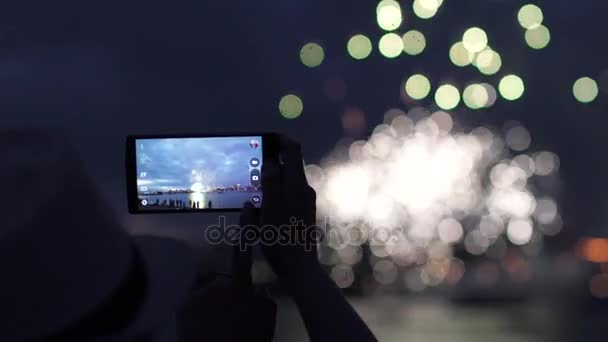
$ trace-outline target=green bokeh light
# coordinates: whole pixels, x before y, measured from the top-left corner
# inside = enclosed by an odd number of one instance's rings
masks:
[[[307,43],[301,48],[300,53],[300,57],[301,61],[305,66],[313,68],[321,65],[323,61],[325,56],[323,48],[319,44],[313,43]]]
[[[437,13],[438,7],[437,5],[437,8],[430,8],[424,4],[428,1],[420,0],[415,0],[413,3],[412,7],[415,15],[420,18],[423,19],[429,19],[433,17]]]
[[[518,13],[517,17],[520,24],[523,28],[528,29],[533,29],[537,27],[542,24],[544,17],[542,10],[538,6],[531,4],[526,5],[522,6]]]
[[[435,101],[440,108],[444,110],[450,110],[454,108],[459,104],[460,100],[460,94],[457,88],[452,85],[444,84],[438,88],[435,94]]]
[[[404,50],[403,42],[402,37],[394,33],[387,33],[380,38],[379,45],[379,50],[382,55],[388,58],[395,58],[399,56]]]
[[[392,31],[397,29],[401,26],[403,19],[401,8],[398,2],[394,0],[382,0],[377,6],[376,10],[377,22],[380,28],[386,31]]]
[[[293,94],[288,94],[281,99],[279,103],[279,110],[282,116],[288,119],[294,119],[298,117],[302,114],[303,110],[303,103],[301,99],[297,96]]]
[[[525,40],[528,46],[534,49],[541,49],[545,47],[550,43],[551,37],[549,29],[542,25],[540,25],[535,28],[526,30],[525,36]]]
[[[494,75],[499,71],[502,66],[502,60],[500,55],[495,51],[488,47],[475,56],[475,64],[478,69],[482,74],[487,75]]]
[[[499,92],[502,97],[506,99],[511,101],[519,99],[523,95],[525,88],[523,81],[519,76],[511,74],[513,75],[508,75],[502,78],[499,84]]]
[[[483,108],[487,106],[489,101],[489,96],[488,92],[484,86],[480,84],[472,84],[467,86],[463,92],[463,101],[466,106],[472,109],[478,109]]]
[[[408,78],[405,84],[405,90],[407,95],[413,99],[418,100],[425,99],[423,98],[427,97],[431,89],[431,85],[427,77],[423,75],[419,74],[415,74]]]
[[[463,42],[456,42],[451,48],[449,52],[450,60],[457,66],[463,67],[468,65],[472,63],[474,59],[475,55],[469,51],[465,48]]]
[[[465,31],[463,35],[462,41],[465,48],[469,51],[473,53],[477,53],[485,49],[488,43],[487,35],[483,29],[476,27],[472,27]]]
[[[350,56],[355,59],[360,60],[367,58],[371,54],[372,50],[372,44],[370,40],[366,35],[359,34],[350,38],[347,44],[347,49]]]
[[[404,34],[402,38],[404,47],[404,51],[409,55],[417,55],[423,52],[426,46],[426,40],[424,34],[416,30],[410,30]]]
[[[598,96],[599,90],[598,86],[596,81],[591,78],[587,77],[582,77],[575,81],[573,88],[573,93],[576,100],[582,103],[588,103],[593,101]]]

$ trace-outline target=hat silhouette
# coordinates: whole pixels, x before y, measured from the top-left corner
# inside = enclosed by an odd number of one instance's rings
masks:
[[[0,271],[0,340],[4,342],[44,339],[63,340],[132,337],[145,335],[174,315],[176,307],[184,299],[194,277],[194,259],[187,245],[171,239],[152,237],[131,237],[118,222],[89,177],[73,146],[64,134],[54,131],[14,129],[0,131]]]

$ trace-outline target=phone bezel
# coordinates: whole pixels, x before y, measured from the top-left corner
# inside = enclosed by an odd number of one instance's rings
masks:
[[[130,135],[126,137],[126,145],[125,162],[128,212],[132,214],[160,214],[173,213],[177,214],[192,213],[231,212],[236,212],[241,210],[241,208],[222,208],[200,209],[173,209],[143,210],[139,209],[139,200],[137,192],[136,151],[135,141],[139,139],[156,139],[179,138],[206,138],[229,137],[258,136],[262,136],[262,155],[264,161],[271,159],[278,160],[279,150],[279,139],[277,134],[273,133],[237,133],[215,134],[189,134],[181,133],[179,134],[134,135]]]

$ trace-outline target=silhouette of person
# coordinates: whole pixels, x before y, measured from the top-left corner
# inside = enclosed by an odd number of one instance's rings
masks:
[[[7,276],[0,283],[0,335],[3,342],[31,341],[169,341],[270,341],[273,337],[276,307],[268,297],[254,290],[251,279],[251,248],[232,248],[230,271],[215,271],[210,262],[224,258],[207,257],[201,270],[190,246],[177,240],[148,236],[130,236],[111,212],[80,161],[74,148],[63,135],[28,130],[0,131],[0,188],[11,193],[37,193],[38,201],[34,207],[0,196],[0,267]],[[262,252],[297,305],[311,341],[376,341],[373,335],[322,268],[317,258],[316,241],[312,234],[302,234],[309,237],[303,244],[263,244]],[[280,149],[286,163],[280,167],[271,161],[265,163],[263,188],[265,201],[259,212],[250,204],[242,210],[240,224],[244,227],[252,224],[269,230],[270,225],[288,227],[293,217],[311,227],[316,223],[315,194],[306,182],[299,145],[283,138]],[[74,203],[68,220],[61,206],[64,200],[77,197],[83,199]],[[44,181],[16,182],[23,174],[44,177]]]
[[[208,208],[213,208],[212,202],[210,199],[208,202]]]

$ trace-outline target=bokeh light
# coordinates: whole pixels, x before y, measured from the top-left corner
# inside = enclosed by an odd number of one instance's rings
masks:
[[[458,90],[454,85],[444,84],[438,88],[435,94],[435,100],[438,106],[445,110],[450,110],[454,108],[459,104],[460,100],[460,94]]]
[[[433,7],[433,0],[414,0],[413,5],[412,4],[414,14],[418,17],[422,19],[429,19],[433,17],[438,12],[439,5]],[[435,3],[439,3],[436,0]]]
[[[394,33],[387,33],[380,38],[379,45],[379,50],[382,55],[388,58],[395,58],[399,56],[404,50],[403,41],[402,37]]]
[[[525,150],[530,147],[531,141],[531,136],[528,130],[524,127],[520,125],[515,126],[510,128],[507,132],[505,136],[505,140],[507,145],[511,150],[516,151],[521,151]]]
[[[401,267],[411,267],[403,273],[404,286],[417,292],[444,283],[453,285],[459,281],[464,271],[463,263],[453,258],[453,251],[462,244],[466,252],[475,255],[492,254],[495,260],[472,270],[481,285],[490,286],[496,282],[497,265],[502,262],[513,281],[524,282],[530,278],[530,267],[522,255],[535,256],[541,251],[543,235],[557,234],[561,229],[561,220],[557,205],[551,197],[536,197],[537,189],[533,181],[539,174],[537,164],[541,165],[541,172],[549,176],[557,172],[558,158],[553,152],[542,151],[531,156],[526,154],[511,156],[502,135],[485,127],[477,127],[465,134],[450,114],[444,111],[431,112],[423,107],[413,107],[407,113],[397,108],[389,109],[384,116],[384,123],[378,125],[367,140],[344,140],[337,144],[333,152],[323,159],[320,166],[306,166],[306,175],[310,185],[316,190],[320,217],[331,217],[332,224],[329,235],[341,234],[349,238],[328,240],[328,246],[336,251],[336,258],[326,255],[326,262],[341,266],[334,272],[345,285],[351,280],[349,273],[362,257],[361,244],[368,243],[371,254],[369,259],[375,281],[382,285],[394,284]],[[522,248],[518,255],[504,261],[510,254],[506,240]],[[517,130],[526,129],[520,124],[510,126],[512,132],[505,134],[518,136]],[[488,84],[477,84],[471,89],[494,89]],[[457,102],[459,91],[454,87]],[[516,137],[516,143],[521,144],[520,138]]]
[[[407,95],[413,99],[420,100],[426,97],[429,93],[431,89],[431,85],[427,77],[423,75],[419,74],[415,74],[408,78],[405,84],[405,90]]]
[[[303,103],[301,99],[297,96],[293,94],[290,94],[285,96],[280,100],[279,105],[279,110],[282,116],[288,119],[294,119],[298,117],[302,114],[303,110]]]
[[[525,40],[528,46],[534,49],[542,49],[546,47],[549,43],[551,39],[550,32],[548,28],[542,25],[540,25],[534,28],[526,30],[525,35]]]
[[[511,101],[519,99],[523,95],[525,88],[523,81],[519,76],[511,74],[506,76],[502,78],[499,84],[499,91],[501,96],[506,99]]]
[[[463,101],[466,106],[472,109],[478,109],[486,107],[489,102],[489,95],[486,88],[480,84],[472,84],[467,86],[463,92]]]
[[[371,54],[372,50],[372,45],[371,41],[366,35],[359,34],[350,38],[347,44],[347,51],[351,57],[357,60],[361,60],[367,58]]]
[[[529,220],[511,220],[508,225],[507,231],[507,235],[509,239],[513,244],[518,245],[523,245],[529,242],[532,237],[533,231],[533,226]]]
[[[583,103],[587,103],[592,102],[596,98],[599,93],[597,82],[591,78],[587,77],[582,77],[575,81],[573,88],[573,93],[576,100]]]
[[[497,73],[500,69],[502,65],[502,60],[500,55],[495,51],[488,47],[477,54],[474,61],[475,65],[482,74],[489,75],[493,75]]]
[[[466,49],[462,42],[458,42],[451,46],[449,53],[450,59],[456,66],[464,67],[472,63],[475,57],[475,54]]]
[[[319,44],[310,42],[306,44],[301,48],[300,53],[300,58],[302,63],[308,67],[316,67],[322,64],[325,56],[323,48]]]
[[[392,31],[398,29],[402,23],[403,19],[401,8],[398,2],[394,0],[382,0],[377,6],[376,14],[379,27],[386,31]]]
[[[547,176],[552,174],[558,171],[560,164],[559,157],[555,153],[547,151],[542,151],[534,155],[535,174],[541,176]]]
[[[542,10],[537,6],[533,4],[528,4],[523,6],[522,6],[518,13],[517,18],[521,26],[526,29],[534,29],[538,27],[542,24],[544,18]]]
[[[579,241],[577,248],[580,255],[584,260],[595,263],[608,263],[608,239],[600,238],[586,238]]]
[[[462,41],[465,48],[469,51],[473,53],[478,53],[485,49],[488,43],[488,39],[485,31],[477,27],[467,29],[463,35]]]
[[[486,104],[486,107],[492,107],[495,103],[497,99],[497,94],[496,90],[494,86],[488,83],[483,83],[481,84],[486,90],[487,95],[488,93],[488,100]]]
[[[608,274],[597,274],[592,277],[590,281],[590,291],[592,295],[597,298],[602,298],[600,299],[608,298]]]
[[[403,35],[402,40],[403,38],[404,51],[409,55],[417,55],[423,52],[426,46],[426,40],[424,34],[419,31],[415,30],[410,30]]]

